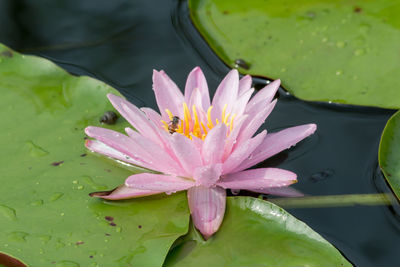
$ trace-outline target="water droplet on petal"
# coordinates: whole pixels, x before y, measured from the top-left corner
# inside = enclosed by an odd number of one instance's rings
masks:
[[[201,221],[205,222],[209,222],[213,221],[216,217],[217,213],[217,207],[215,203],[211,202],[202,202],[197,204],[197,209],[198,219],[199,217]]]

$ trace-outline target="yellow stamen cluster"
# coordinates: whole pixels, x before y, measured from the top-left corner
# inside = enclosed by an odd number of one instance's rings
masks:
[[[228,135],[232,130],[234,121],[236,114],[231,115],[230,113],[226,114],[227,105],[225,104],[222,112],[220,120],[216,118],[214,123],[211,117],[212,106],[209,107],[207,111],[206,122],[201,121],[200,117],[195,105],[192,106],[192,113],[187,104],[183,102],[183,110],[184,118],[180,118],[179,123],[173,131],[184,135],[190,139],[194,136],[204,140],[210,130],[218,124],[223,123],[228,126]],[[170,132],[172,121],[174,116],[170,110],[167,109],[165,110],[169,117],[170,121],[169,123],[161,120],[166,131]]]

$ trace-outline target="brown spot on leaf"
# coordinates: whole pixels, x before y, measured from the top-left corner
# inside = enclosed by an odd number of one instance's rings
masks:
[[[77,244],[75,245],[81,245],[85,243],[83,241],[79,241],[75,243]]]
[[[90,255],[89,258],[93,258],[93,255]]]
[[[112,221],[115,219],[113,217],[109,216],[105,216],[105,219],[108,221]]]
[[[63,163],[65,162],[63,161],[57,161],[59,162],[55,162],[51,163],[51,165],[56,166],[58,166],[62,164]]]
[[[88,154],[84,153],[79,156],[84,157]]]
[[[117,225],[113,222],[112,222],[108,225],[112,226],[116,226]]]
[[[358,6],[355,6],[353,10],[355,13],[361,13],[362,12],[362,8]]]
[[[6,51],[1,52],[1,55],[5,57],[12,58],[13,56],[13,55],[12,51],[8,50],[4,50]]]
[[[138,225],[138,228],[141,229],[142,227],[142,225]]]
[[[110,234],[109,233],[105,233],[106,236],[110,236]]]

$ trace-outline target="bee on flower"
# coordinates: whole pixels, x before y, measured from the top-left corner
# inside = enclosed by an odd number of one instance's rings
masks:
[[[264,122],[275,106],[276,102],[273,98],[280,84],[280,80],[276,80],[262,89],[253,96],[254,90],[251,86],[251,77],[247,75],[240,79],[237,70],[231,70],[219,85],[211,102],[206,80],[200,68],[196,67],[189,74],[183,94],[172,80],[162,71],[153,71],[153,88],[160,113],[149,108],[139,108],[118,96],[109,94],[108,98],[116,109],[135,128],[125,128],[126,135],[105,128],[89,126],[85,130],[86,134],[93,139],[85,142],[89,150],[132,164],[159,172],[134,174],[126,179],[125,184],[112,191],[99,193],[93,195],[112,200],[132,198],[163,193],[169,194],[187,189],[188,203],[194,225],[202,234],[206,240],[218,230],[224,217],[226,200],[226,189],[239,190],[246,190],[263,193],[267,193],[276,188],[286,187],[298,181],[295,173],[277,168],[269,168],[247,169],[292,146],[316,131],[316,124],[308,124],[289,128],[268,135],[266,130],[256,134],[257,130]]]

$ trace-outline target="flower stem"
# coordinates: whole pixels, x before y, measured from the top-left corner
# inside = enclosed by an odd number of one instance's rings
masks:
[[[356,194],[340,195],[318,196],[311,196],[288,198],[277,198],[269,199],[267,200],[275,204],[284,208],[310,208],[333,207],[344,207],[360,205],[368,206],[385,205],[394,205],[396,202],[397,206],[399,204],[392,194],[378,193],[380,194]]]

